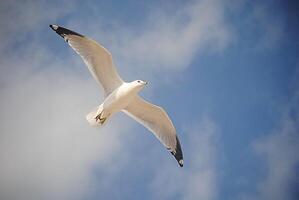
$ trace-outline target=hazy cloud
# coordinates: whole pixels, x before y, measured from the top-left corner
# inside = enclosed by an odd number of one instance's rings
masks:
[[[282,127],[278,130],[272,135],[261,141],[256,144],[256,149],[259,154],[265,159],[267,168],[267,173],[266,177],[263,181],[258,184],[258,194],[257,192],[258,199],[270,199],[274,200],[285,199],[296,199],[296,191],[298,186],[297,177],[299,161],[299,157],[298,153],[299,149],[298,145],[299,141],[298,130],[299,132],[298,117],[296,120],[289,118],[282,121]]]
[[[122,51],[126,60],[132,61],[139,66],[149,66],[156,69],[179,70],[186,68],[197,54],[200,49],[204,48],[217,49],[221,49],[227,45],[230,39],[230,31],[226,23],[223,11],[224,11],[220,1],[197,1],[177,10],[173,13],[167,13],[160,10],[156,11],[150,16],[148,24],[143,31],[143,32],[135,37],[124,38],[122,47],[128,49]]]
[[[253,43],[255,50],[262,50],[269,49],[275,47],[280,43],[283,36],[285,36],[285,23],[284,18],[280,14],[274,15],[269,11],[275,9],[275,4],[270,4],[263,2],[259,2],[257,3],[255,2],[250,4],[250,10],[247,16],[244,21],[249,27],[256,35],[257,40]]]
[[[94,167],[105,170],[107,165],[114,160],[123,143],[121,137],[128,128],[127,122],[118,127],[119,121],[117,117],[106,126],[101,129],[96,129],[89,126],[85,119],[85,114],[99,104],[102,98],[100,89],[91,78],[87,78],[76,70],[72,57],[67,56],[62,59],[57,59],[58,55],[42,42],[46,37],[41,37],[43,27],[48,27],[48,20],[53,20],[66,14],[68,9],[58,7],[44,2],[28,1],[21,3],[17,1],[10,1],[6,3],[1,2],[1,8],[6,11],[1,13],[1,38],[4,44],[1,48],[1,81],[0,90],[1,96],[0,113],[0,157],[1,161],[0,172],[0,198],[9,200],[26,199],[40,200],[61,199],[83,199],[84,195],[89,192],[89,187],[93,182],[92,172]],[[118,158],[118,166],[120,166],[122,158]],[[81,62],[81,68],[87,71]],[[17,16],[10,16],[16,12]]]
[[[101,178],[106,182],[98,185],[105,187],[113,185],[113,177],[122,167],[122,161],[126,155],[123,151],[126,140],[123,136],[130,130],[130,123],[120,122],[117,116],[102,130],[91,128],[85,120],[85,114],[102,100],[100,90],[84,68],[83,63],[74,53],[65,53],[62,57],[57,50],[47,42],[49,36],[45,31],[45,27],[54,22],[58,22],[67,14],[74,15],[76,5],[70,4],[66,1],[61,3],[41,1],[8,1],[1,3],[1,26],[0,37],[3,42],[0,50],[1,80],[0,90],[1,94],[0,155],[1,160],[0,173],[0,199],[83,199],[93,181],[92,174],[94,167],[100,168],[103,173],[107,172],[107,176]],[[206,48],[213,50],[219,50],[225,47],[230,41],[230,31],[226,24],[221,1],[195,1],[180,8],[174,13],[165,13],[162,8],[149,15],[142,30],[132,30],[118,24],[112,34],[110,30],[104,30],[99,16],[95,16],[94,20],[90,21],[83,19],[76,21],[76,17],[67,19],[67,24],[78,24],[74,27],[84,27],[92,31],[91,35],[100,42],[102,38],[109,44],[121,71],[125,67],[129,79],[137,74],[147,74],[152,77],[166,70],[170,73],[185,69],[201,49]],[[214,164],[216,155],[214,147],[215,137],[215,125],[210,120],[205,120],[198,127],[188,131],[196,136],[189,140],[193,154],[190,160],[190,171],[184,173],[186,177],[186,184],[183,191],[179,190],[176,185],[170,185],[168,190],[172,191],[171,187],[185,198],[200,197],[207,199],[215,199],[217,195],[216,173]],[[154,189],[166,181],[162,176],[157,175],[153,185]],[[65,47],[65,52],[72,52]],[[122,157],[117,156],[122,151]],[[173,195],[169,192],[166,197]],[[112,161],[118,165],[111,165]],[[96,27],[95,21],[99,23]]]
[[[107,48],[111,51],[118,66],[123,75],[130,78],[132,74],[142,75],[145,78],[161,77],[161,74],[167,73],[169,75],[160,80],[162,81],[171,79],[172,73],[179,72],[187,68],[194,58],[199,55],[200,50],[211,51],[218,51],[224,49],[230,42],[233,34],[229,24],[226,20],[225,11],[225,7],[223,1],[213,0],[212,1],[204,0],[202,1],[190,1],[183,6],[175,7],[172,12],[168,12],[161,7],[150,10],[142,25],[133,29],[119,22],[111,22],[110,29],[106,29],[107,21],[104,22],[100,15],[93,13],[88,16],[71,19],[67,26],[73,27],[78,30],[88,30],[91,34],[89,36],[105,44]],[[95,27],[95,20],[97,23]]]
[[[266,175],[261,181],[257,183],[257,193],[247,194],[241,197],[245,199],[259,199],[264,200],[297,199],[298,195],[298,185],[299,147],[299,108],[298,103],[299,99],[298,80],[299,69],[297,66],[297,72],[294,77],[295,78],[293,82],[295,87],[294,95],[290,100],[288,105],[285,105],[285,109],[281,121],[277,126],[268,136],[258,139],[254,144],[254,149],[263,160],[266,168]]]
[[[0,34],[1,44],[0,53],[7,53],[7,51],[15,50],[14,48],[18,45],[27,40],[31,40],[33,36],[38,37],[42,36],[40,31],[50,22],[67,15],[74,7],[72,5],[70,1],[59,1],[59,3],[65,6],[57,6],[58,2],[56,1],[50,1],[52,2],[41,0],[38,1],[34,0],[28,0],[24,1],[14,0],[10,0],[8,1],[0,1],[0,8],[1,9],[0,16],[0,28],[1,26]]]
[[[152,184],[153,192],[156,195],[155,198],[160,199],[172,199],[176,198],[189,200],[194,199],[203,199],[210,200],[217,199],[219,190],[218,192],[217,177],[218,179],[217,161],[219,146],[218,144],[219,132],[218,128],[212,120],[208,118],[204,118],[200,121],[188,126],[184,132],[184,137],[188,144],[188,146],[184,146],[185,154],[185,165],[183,169],[175,169],[165,164],[160,165],[157,171]]]
[[[90,183],[90,176],[95,165],[104,166],[114,159],[114,155],[120,150],[121,142],[120,136],[124,134],[127,128],[126,124],[118,126],[118,118],[114,118],[107,126],[101,129],[96,129],[89,126],[85,119],[85,114],[100,102],[100,92],[91,87],[91,81],[82,80],[79,75],[73,74],[70,69],[65,75],[46,69],[29,76],[21,76],[21,81],[14,83],[7,83],[6,87],[1,88],[1,116],[0,114],[1,124],[0,130],[1,134],[0,149],[1,165],[0,169],[1,189],[0,193],[1,199],[70,199],[81,198]]]

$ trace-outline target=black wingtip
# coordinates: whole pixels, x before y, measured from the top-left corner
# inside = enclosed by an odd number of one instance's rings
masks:
[[[183,156],[181,148],[180,142],[177,136],[176,137],[177,143],[176,147],[176,151],[174,152],[172,151],[171,153],[175,158],[180,166],[181,167],[183,167]]]
[[[64,36],[69,35],[76,35],[81,37],[85,37],[84,36],[78,33],[63,27],[56,25],[51,24],[51,25],[48,26],[59,35],[64,38]]]
[[[179,163],[180,167],[183,167],[183,160],[180,160]],[[181,162],[182,162],[182,163],[181,164]]]

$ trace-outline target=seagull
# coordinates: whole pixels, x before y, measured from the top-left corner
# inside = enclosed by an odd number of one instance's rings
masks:
[[[102,126],[114,113],[122,111],[135,120],[144,126],[156,136],[156,137],[175,158],[180,166],[183,167],[183,156],[180,143],[173,123],[164,109],[145,100],[137,94],[148,84],[146,81],[138,80],[127,82],[123,81],[119,75],[114,65],[111,53],[99,43],[83,35],[63,27],[55,25],[50,25],[51,30],[52,29],[65,40],[76,53],[80,55],[93,77],[103,88],[105,96],[105,101],[85,116],[91,126]]]

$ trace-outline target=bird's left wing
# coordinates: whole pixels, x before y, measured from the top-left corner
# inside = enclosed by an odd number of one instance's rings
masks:
[[[88,68],[95,80],[101,84],[106,94],[107,95],[122,84],[123,82],[116,70],[116,69],[113,63],[112,56],[109,51],[95,41],[78,33],[75,32],[60,26],[54,25],[49,26],[59,35],[64,38],[66,42],[70,45],[75,52],[79,54]]]
[[[159,140],[174,156],[178,162],[181,167],[183,166],[183,156],[179,140],[176,134],[176,131],[172,122],[163,108],[152,104],[146,101],[137,95],[123,111],[131,117],[143,125],[153,133]]]

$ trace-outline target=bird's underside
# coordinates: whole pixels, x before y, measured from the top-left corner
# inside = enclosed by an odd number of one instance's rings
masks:
[[[128,83],[124,82],[119,76],[113,63],[112,57],[109,51],[95,41],[68,29],[55,25],[50,25],[50,27],[68,43],[77,54],[79,54],[88,68],[95,80],[103,87],[106,97],[105,101],[99,106],[88,114],[86,118],[91,125],[103,125],[114,112],[122,111],[144,126],[154,134],[157,138],[175,158],[181,167],[183,166],[183,156],[180,143],[173,124],[169,117],[163,108],[150,103],[138,96],[139,89],[132,93],[128,92],[128,88],[133,90],[143,84],[138,80]]]
[[[97,121],[95,122],[99,122],[102,126],[104,124],[107,119],[107,117],[103,117],[102,115],[102,111],[100,114],[96,115],[95,120]]]

